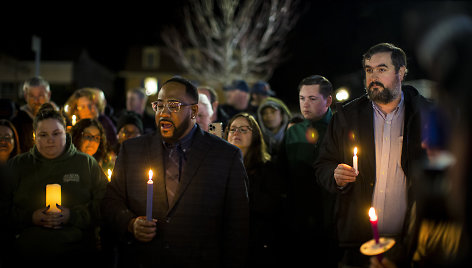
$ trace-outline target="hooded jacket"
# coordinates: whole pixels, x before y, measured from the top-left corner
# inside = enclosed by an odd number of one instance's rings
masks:
[[[282,100],[272,97],[267,97],[259,106],[257,112],[257,116],[264,140],[267,146],[268,152],[273,156],[277,154],[281,145],[282,141],[284,137],[286,127],[291,117],[291,113],[287,106],[283,102]],[[282,116],[282,120],[281,125],[277,133],[274,133],[265,126],[262,117],[262,111],[267,107],[271,107],[281,111]]]
[[[94,245],[94,231],[99,222],[99,203],[104,195],[107,180],[102,170],[94,158],[79,151],[71,142],[70,134],[67,134],[65,149],[61,155],[54,159],[48,159],[42,156],[35,145],[30,151],[19,155],[9,161],[8,165],[12,173],[12,178],[9,182],[9,188],[13,190],[9,199],[12,203],[9,218],[10,227],[16,234],[15,251],[26,256],[47,256],[79,252]],[[35,210],[45,207],[45,194],[46,184],[61,184],[61,205],[70,209],[70,219],[62,229],[50,229],[34,225],[32,221],[32,215]]]

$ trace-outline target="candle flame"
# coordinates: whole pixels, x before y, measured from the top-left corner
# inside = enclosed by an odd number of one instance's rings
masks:
[[[371,207],[369,211],[369,216],[371,221],[376,221],[377,219],[377,217],[374,207]]]
[[[354,149],[354,155],[357,155],[357,152],[358,150],[356,146]]]
[[[72,125],[74,126],[76,123],[76,115],[72,115]]]
[[[149,173],[149,181],[152,181],[153,172],[150,168]]]
[[[109,168],[107,171],[108,175],[108,180],[110,183],[111,180],[112,172]]]

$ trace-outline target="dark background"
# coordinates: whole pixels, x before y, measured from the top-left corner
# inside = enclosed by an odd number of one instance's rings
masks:
[[[287,38],[284,60],[275,71],[269,82],[277,95],[293,108],[298,106],[297,86],[301,79],[312,74],[319,74],[327,77],[333,84],[335,88],[349,84],[354,98],[363,93],[362,83],[361,60],[362,54],[371,46],[380,42],[391,42],[404,49],[407,54],[409,67],[408,80],[423,79],[432,79],[418,64],[416,57],[418,43],[426,29],[433,26],[443,18],[458,13],[471,14],[472,4],[460,1],[372,1],[351,2],[339,1],[326,1],[320,2],[302,1],[299,9],[301,16],[296,26]],[[128,48],[137,45],[163,45],[159,32],[167,25],[182,25],[182,7],[187,0],[159,1],[155,3],[123,3],[97,7],[87,3],[64,3],[59,6],[24,6],[17,9],[5,10],[0,25],[1,33],[0,52],[22,60],[34,60],[34,53],[31,49],[31,38],[33,34],[41,37],[42,45],[41,60],[65,60],[70,53],[77,53],[85,48],[91,57],[115,73],[123,69]],[[118,110],[124,107],[124,103],[110,103]]]

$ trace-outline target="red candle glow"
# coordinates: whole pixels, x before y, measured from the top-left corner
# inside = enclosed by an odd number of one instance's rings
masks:
[[[377,225],[378,221],[378,217],[377,216],[374,208],[372,206],[369,211],[369,215],[372,228],[374,237],[376,244],[380,243],[379,242],[379,237]]]

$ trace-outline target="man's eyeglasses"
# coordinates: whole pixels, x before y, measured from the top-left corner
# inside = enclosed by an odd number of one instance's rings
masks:
[[[234,132],[239,132],[243,134],[245,134],[250,131],[252,131],[252,128],[249,126],[241,126],[239,127],[231,127],[229,131],[232,134],[236,133]]]
[[[95,136],[84,132],[82,134],[83,139],[90,141],[94,141],[98,143],[100,143],[101,138],[100,135]]]
[[[2,136],[4,137],[0,137],[0,142],[4,142],[3,141],[12,143],[13,141],[13,137],[11,136]]]
[[[182,105],[183,106],[188,106],[195,105],[198,103],[191,104],[187,104],[182,102],[176,101],[168,101],[166,104],[162,101],[155,101],[151,103],[152,107],[155,112],[163,112],[165,107],[171,112],[176,113],[180,111]]]

